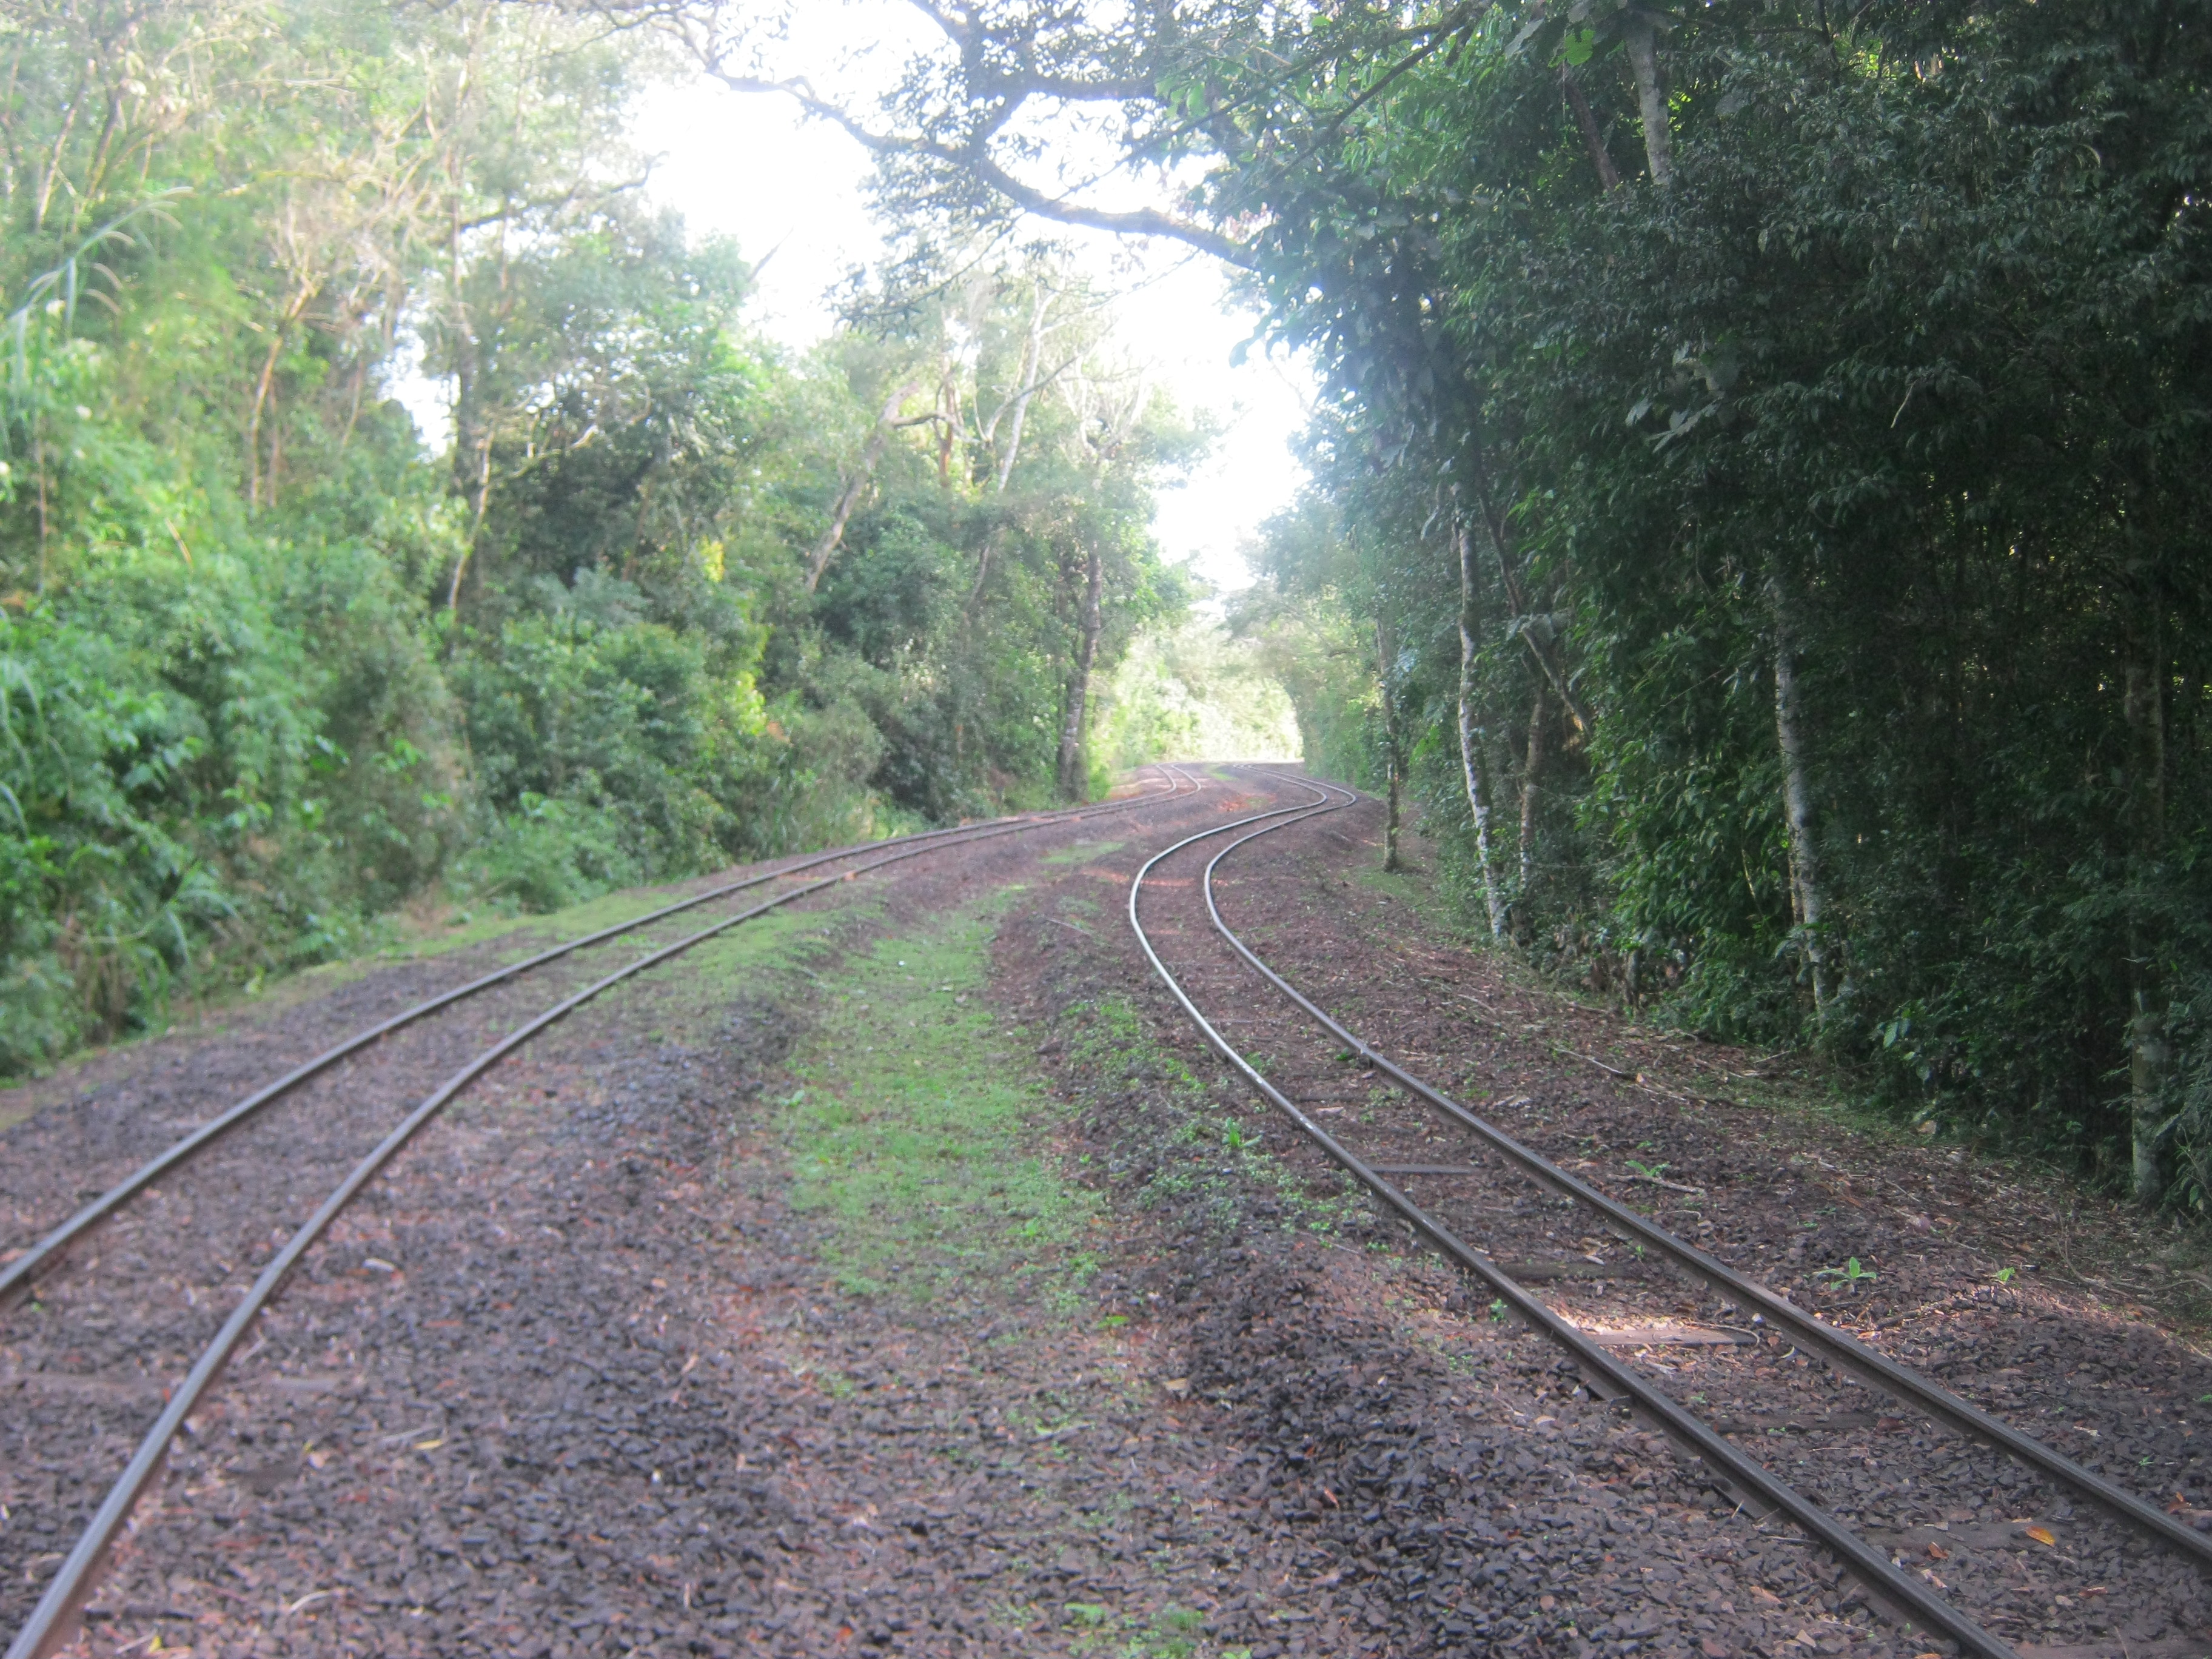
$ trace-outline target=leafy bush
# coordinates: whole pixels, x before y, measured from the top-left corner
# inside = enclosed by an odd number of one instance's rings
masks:
[[[186,776],[206,758],[205,726],[187,705],[106,638],[40,615],[18,620],[0,616],[0,1064],[13,1071],[40,1063],[82,1042],[111,1036],[155,1009],[211,928],[240,915],[237,900],[197,848],[178,836],[173,808]]]
[[[535,913],[549,912],[585,901],[611,889],[640,883],[647,876],[623,831],[623,815],[616,808],[525,792],[514,810],[483,823],[456,867],[456,877],[465,890],[482,899]]]
[[[625,141],[635,95],[667,64],[647,39],[563,15],[310,5],[272,29],[259,13],[155,0],[131,10],[66,9],[1,38],[15,144],[39,155],[45,203],[0,246],[0,1074],[40,1066],[76,1044],[153,1027],[179,987],[212,993],[350,948],[393,908],[456,893],[532,911],[760,854],[849,841],[1052,796],[1061,711],[1180,595],[1145,532],[1150,484],[1194,442],[1135,378],[1097,364],[1036,385],[1035,324],[1058,304],[1053,347],[1072,369],[1103,341],[1098,310],[1044,266],[973,271],[957,304],[905,311],[894,329],[849,329],[800,363],[746,337],[741,313],[751,273],[735,248],[640,205]],[[429,376],[452,391],[450,432],[436,456],[382,386]],[[878,414],[902,386],[950,412]],[[1013,392],[1024,411],[994,423],[981,406]]]

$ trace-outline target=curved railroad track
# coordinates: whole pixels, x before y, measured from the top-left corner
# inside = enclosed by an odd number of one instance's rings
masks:
[[[1308,1142],[1481,1285],[1496,1316],[1510,1312],[1566,1353],[1594,1396],[1629,1406],[1703,1466],[1729,1495],[1785,1519],[1823,1548],[1880,1604],[1969,1653],[2012,1656],[2012,1641],[1988,1626],[2009,1620],[2006,1593],[2020,1573],[2053,1589],[2060,1607],[2130,1610],[2174,1599],[2173,1560],[2212,1564],[2212,1542],[2183,1521],[1804,1309],[1507,1134],[1371,1046],[1279,975],[1224,919],[1215,878],[1228,854],[1253,842],[1340,811],[1360,798],[1336,786],[1280,777],[1309,791],[1309,799],[1201,830],[1154,855],[1131,884],[1127,915],[1146,958],[1206,1040]],[[2031,1472],[2063,1539],[2031,1516],[1954,1528],[1944,1516],[1944,1500],[1991,1492],[1991,1467],[2006,1459]],[[1925,1513],[1929,1524],[1860,1528],[1838,1514],[1863,1509],[1866,1472],[1883,1469],[1889,1510]],[[1258,1064],[1224,1036],[1218,1024],[1232,1008],[1268,1058]],[[1601,1241],[1626,1244],[1634,1259],[1607,1267],[1589,1246]],[[1344,1104],[1350,1082],[1367,1085],[1357,1111]]]
[[[1182,769],[1158,768],[1159,782],[1120,801],[923,833],[791,860],[556,945],[422,1000],[328,1047],[155,1153],[12,1258],[0,1275],[0,1308],[26,1302],[35,1278],[74,1264],[73,1305],[38,1322],[46,1328],[9,1344],[29,1372],[73,1382],[82,1409],[69,1413],[80,1441],[111,1440],[148,1401],[145,1383],[118,1382],[103,1395],[101,1370],[173,1376],[173,1356],[197,1352],[180,1381],[160,1388],[160,1407],[96,1508],[64,1500],[40,1513],[18,1502],[0,1528],[0,1609],[15,1610],[26,1586],[39,1592],[7,1650],[7,1659],[33,1659],[65,1643],[106,1557],[178,1437],[294,1267],[335,1219],[404,1146],[477,1079],[570,1012],[615,986],[745,922],[863,875],[931,853],[1189,799],[1206,786]],[[344,1099],[349,1060],[420,1027],[449,1047],[455,1035],[430,1018],[467,1003],[479,1029],[509,1012],[495,989],[527,989],[563,967],[570,976],[560,994],[481,1048],[482,1030],[465,1032],[475,1052],[408,1110],[388,1098]],[[120,1334],[97,1316],[100,1256],[85,1254],[139,1201],[163,1203],[158,1256],[142,1252],[110,1273],[167,1278],[185,1294],[159,1310],[155,1328]],[[213,1333],[222,1295],[200,1296],[176,1273],[193,1253],[183,1233],[219,1234],[198,1246],[220,1273],[222,1291],[241,1292]],[[656,936],[659,923],[718,902],[735,899],[742,908],[670,939]],[[639,935],[648,949],[611,971],[580,969],[599,947]],[[42,1467],[58,1472],[94,1455],[51,1434],[38,1448]],[[50,1574],[40,1571],[60,1551],[24,1555],[23,1544],[46,1544],[75,1539]],[[237,1231],[240,1210],[258,1218],[259,1237]],[[227,1256],[259,1271],[248,1286]],[[305,1220],[291,1224],[313,1194],[320,1197]],[[438,1072],[451,1060],[435,1053],[423,1058]]]

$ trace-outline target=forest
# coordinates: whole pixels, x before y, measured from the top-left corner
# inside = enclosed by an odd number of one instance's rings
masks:
[[[1103,732],[1097,687],[1119,661],[1167,662],[1190,595],[1148,536],[1151,499],[1206,442],[1112,345],[1055,233],[1175,244],[1232,270],[1260,350],[1309,362],[1322,391],[1304,445],[1312,486],[1268,522],[1231,621],[1291,699],[1309,765],[1419,805],[1473,938],[1641,1017],[1774,1054],[1809,1051],[1923,1134],[2056,1158],[2152,1207],[2212,1201],[2212,5],[2206,0],[914,0],[926,40],[878,85],[786,61],[774,3],[50,3],[8,6],[0,489],[0,1066],[19,1070],[150,1018],[181,978],[241,980],[342,951],[428,897],[534,907],[736,858],[1084,793],[1196,714],[1139,697],[1138,731]],[[744,258],[646,210],[624,114],[644,88],[678,74],[794,103],[869,155],[887,246],[830,343],[794,361],[747,334]],[[452,431],[426,438],[390,395],[410,373],[448,387]]]
[[[1309,763],[1424,805],[1471,933],[1565,981],[1699,1036],[1829,1057],[1849,1089],[1932,1135],[2057,1159],[2148,1206],[2203,1210],[2212,1190],[2212,563],[2211,9],[2201,0],[1446,0],[1279,4],[1274,0],[924,0],[934,34],[887,94],[858,99],[777,66],[762,20],[725,9],[684,38],[730,83],[788,96],[869,146],[917,268],[990,228],[1039,220],[1185,244],[1238,270],[1258,349],[1304,354],[1324,389],[1307,441],[1314,487],[1271,523],[1237,615],[1296,702]]]
[[[1102,296],[1048,247],[984,248],[929,291],[856,290],[833,337],[796,356],[750,331],[746,258],[650,206],[629,134],[637,103],[692,64],[678,40],[630,18],[544,5],[235,0],[34,0],[5,7],[0,119],[0,1074],[35,1069],[76,1048],[157,1026],[174,1004],[375,945],[417,913],[550,909],[617,886],[1095,793],[1135,735],[1100,717],[1101,692],[1135,639],[1184,615],[1189,586],[1151,539],[1152,496],[1207,443],[1114,341]],[[411,381],[443,398],[450,430],[424,433],[395,395]]]

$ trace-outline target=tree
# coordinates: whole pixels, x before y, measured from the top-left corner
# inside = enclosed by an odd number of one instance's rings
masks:
[[[1079,425],[1066,376],[1109,382],[1098,301],[1038,259],[978,263],[947,306],[876,310],[798,362],[747,337],[744,260],[642,205],[624,142],[633,100],[672,60],[640,20],[543,6],[18,5],[0,33],[0,201],[6,349],[0,397],[0,1070],[157,1021],[172,987],[245,982],[356,947],[395,907],[552,908],[628,883],[1050,797],[1072,697],[1081,701],[1069,787],[1088,791],[1090,708],[1134,629],[1176,611],[1181,590],[1146,534],[1151,488],[1197,441],[1159,404],[1135,407],[1117,439]],[[425,372],[447,382],[451,431],[423,434],[386,389]]]
[[[1669,1016],[1734,1036],[1824,1042],[1883,1066],[1901,1108],[2070,1152],[2158,1201],[2200,1063],[2174,1049],[2212,969],[2197,890],[2203,586],[2184,526],[2204,520],[2206,70],[2205,9],[2127,1],[2058,9],[2008,0],[1980,9],[1723,5],[1676,20],[1642,7],[1194,8],[943,9],[944,51],[920,55],[882,110],[851,108],[783,75],[759,75],[871,145],[916,247],[1030,216],[1180,239],[1236,264],[1273,339],[1313,351],[1332,385],[1315,453],[1362,580],[1294,584],[1284,595],[1386,624],[1457,764],[1425,775],[1458,801],[1487,919],[1591,983],[1662,995]],[[1170,169],[1170,197],[1141,211],[1060,184],[1038,110],[1080,110],[1130,167]],[[1516,881],[1493,861],[1505,779],[1520,795]],[[1336,699],[1340,676],[1293,680]]]

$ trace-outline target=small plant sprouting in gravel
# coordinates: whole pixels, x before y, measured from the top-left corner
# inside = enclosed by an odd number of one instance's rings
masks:
[[[1840,1285],[1848,1285],[1855,1288],[1860,1284],[1875,1281],[1878,1278],[1878,1273],[1863,1267],[1858,1258],[1852,1256],[1842,1267],[1832,1267],[1816,1270],[1814,1278],[1832,1278]]]
[[[1995,1276],[1996,1281],[2001,1285],[2008,1285],[2015,1275],[2016,1270],[2009,1267],[1998,1269]]]
[[[1507,1304],[1502,1298],[1493,1300],[1489,1305],[1489,1313],[1493,1322],[1502,1323],[1505,1319],[1509,1311]]]

